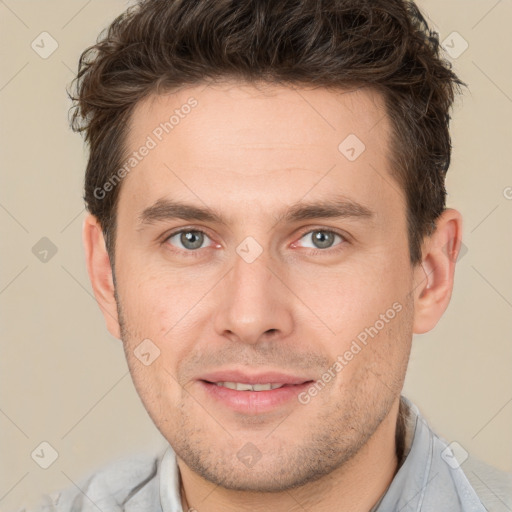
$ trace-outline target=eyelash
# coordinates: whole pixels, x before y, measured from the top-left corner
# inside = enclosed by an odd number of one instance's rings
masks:
[[[344,249],[345,244],[349,242],[346,236],[336,230],[320,228],[316,228],[314,229],[310,229],[305,231],[300,234],[299,239],[303,238],[307,234],[315,232],[322,232],[337,235],[343,240],[335,248],[319,249],[310,249],[309,254],[315,256],[321,254],[331,254],[336,253]],[[166,245],[169,239],[178,234],[185,232],[192,232],[201,233],[209,238],[209,235],[204,231],[200,229],[190,228],[182,228],[173,232],[166,236],[162,243]],[[178,249],[172,248],[172,252],[180,253],[184,252],[188,255],[186,256],[197,257],[201,256],[201,252],[199,249],[193,250]]]

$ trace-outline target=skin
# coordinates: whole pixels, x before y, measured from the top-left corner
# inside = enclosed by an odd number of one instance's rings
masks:
[[[368,511],[390,485],[397,468],[394,435],[399,403],[413,336],[433,329],[449,304],[463,223],[459,212],[449,208],[439,217],[435,233],[424,240],[422,265],[410,266],[404,193],[390,175],[387,154],[391,129],[380,97],[367,88],[349,91],[271,86],[257,88],[236,81],[184,88],[166,96],[149,96],[135,107],[127,140],[130,152],[139,148],[156,127],[193,95],[199,104],[123,179],[119,196],[115,281],[98,221],[90,214],[84,221],[83,236],[88,272],[110,334],[122,340],[134,384],[151,418],[177,454],[188,506],[203,511],[311,510]],[[365,328],[372,325],[396,302],[403,307],[333,379],[305,405],[293,400],[272,412],[256,415],[235,412],[209,397],[196,379],[208,371],[233,367],[260,371],[273,370],[319,379]],[[291,223],[276,223],[277,216],[293,203],[328,199],[340,194],[373,210],[373,218],[310,219]],[[214,208],[226,218],[226,224],[170,219],[158,221],[138,229],[137,216],[161,197]],[[351,162],[337,148],[351,132],[364,142],[367,149]],[[167,239],[177,228],[199,229],[207,233],[199,250],[184,245],[179,235]],[[161,352],[150,365],[141,364],[133,350],[148,337]],[[250,264],[235,249],[249,235],[262,247],[262,253]],[[241,462],[236,453],[251,442],[262,456],[251,468]],[[339,233],[328,246],[315,244],[314,230]]]

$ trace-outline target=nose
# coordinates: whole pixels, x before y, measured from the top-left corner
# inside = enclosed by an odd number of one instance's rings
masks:
[[[232,340],[249,344],[264,344],[281,337],[285,337],[293,330],[293,311],[294,303],[297,299],[287,285],[285,273],[282,268],[272,264],[271,260],[264,251],[252,263],[235,253],[233,260],[233,267],[219,285],[214,321],[215,329],[219,334]]]

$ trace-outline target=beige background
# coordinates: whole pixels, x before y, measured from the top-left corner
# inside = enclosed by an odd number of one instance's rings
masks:
[[[132,385],[120,342],[109,336],[93,296],[86,271],[81,239],[82,220],[85,215],[81,194],[86,157],[81,138],[68,128],[66,87],[72,79],[80,52],[95,41],[97,34],[129,4],[125,1],[0,0],[0,30],[2,61],[0,80],[1,157],[0,222],[2,226],[0,278],[1,335],[0,444],[0,510],[9,510],[31,501],[42,492],[70,486],[98,466],[124,454],[157,450],[164,441],[146,413]],[[509,1],[483,0],[419,0],[419,4],[454,51],[462,49],[462,40],[450,34],[455,30],[469,45],[466,51],[451,61],[470,89],[456,102],[452,125],[454,152],[448,176],[448,206],[458,208],[464,216],[464,243],[468,251],[458,262],[454,293],[447,312],[433,331],[415,338],[404,393],[415,402],[437,432],[448,441],[456,441],[468,451],[503,470],[512,471],[512,232],[511,228],[512,210],[512,74],[510,64],[512,5]],[[30,456],[43,440],[50,443],[60,455],[48,469],[41,469]],[[58,49],[45,60],[30,47],[33,40],[45,30],[58,42]],[[32,248],[43,237],[50,238],[58,252],[44,264],[32,253]]]

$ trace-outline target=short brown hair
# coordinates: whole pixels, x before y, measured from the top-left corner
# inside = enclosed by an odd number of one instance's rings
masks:
[[[445,208],[445,176],[450,163],[451,141],[449,131],[450,111],[456,89],[464,84],[452,70],[451,64],[442,57],[438,34],[430,29],[419,9],[412,1],[402,0],[204,0],[140,0],[116,18],[80,56],[75,93],[67,93],[73,102],[72,129],[78,132],[85,131],[85,140],[90,149],[86,172],[84,197],[88,210],[98,218],[104,234],[111,264],[115,255],[116,208],[120,185],[99,199],[95,192],[114,176],[124,159],[127,126],[135,105],[148,95],[222,78],[232,78],[252,83],[264,81],[272,84],[317,86],[331,88],[370,87],[382,93],[393,131],[389,152],[392,176],[405,192],[410,259],[412,265],[421,262],[421,246],[424,237],[434,232],[436,220]]]

